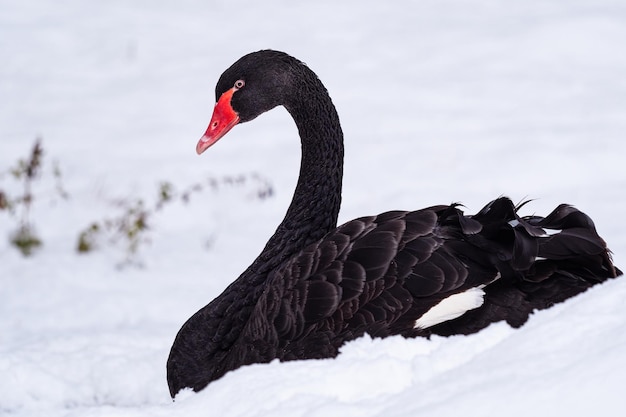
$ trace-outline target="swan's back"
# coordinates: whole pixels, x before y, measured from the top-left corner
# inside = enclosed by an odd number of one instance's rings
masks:
[[[515,327],[520,327],[534,310],[547,308],[621,273],[612,263],[604,241],[599,237],[590,218],[571,206],[561,205],[546,217],[519,217],[516,208],[508,198],[500,198],[491,202],[475,215],[465,217],[457,206],[437,206],[410,212],[396,211],[350,221],[303,250],[269,275],[267,285],[230,355],[234,364],[264,362],[276,358],[287,360],[334,357],[343,343],[366,333],[378,337],[400,334],[408,337],[473,333],[494,322],[505,321]],[[437,305],[445,305],[447,299],[453,300],[443,313],[430,314]]]

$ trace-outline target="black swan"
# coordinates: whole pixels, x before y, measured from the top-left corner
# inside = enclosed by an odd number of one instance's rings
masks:
[[[515,328],[522,325],[533,310],[546,308],[575,295],[600,282],[622,274],[611,262],[610,252],[587,215],[564,203],[546,217],[520,217],[514,204],[507,198],[497,198],[474,215],[464,215],[457,205],[441,205],[415,211],[394,211],[354,220],[336,228],[341,198],[343,155],[343,136],[337,112],[323,84],[305,64],[283,52],[264,50],[243,56],[222,74],[216,87],[217,102],[208,129],[196,147],[199,155],[239,123],[246,122],[279,105],[285,106],[297,125],[302,145],[300,176],[287,214],[254,263],[218,297],[192,316],[178,332],[167,361],[167,377],[171,396],[186,387],[199,391],[229,371],[250,363],[334,357],[345,342],[367,333],[376,338],[391,335],[417,336],[467,334],[478,331],[493,322],[505,320]]]

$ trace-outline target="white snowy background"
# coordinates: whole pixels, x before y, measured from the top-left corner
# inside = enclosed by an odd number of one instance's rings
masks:
[[[471,214],[498,195],[534,200],[522,213],[546,214],[561,202],[569,202],[590,215],[613,251],[616,265],[626,267],[626,165],[626,4],[623,0],[433,1],[405,2],[320,0],[303,4],[290,0],[242,1],[160,1],[0,0],[0,172],[4,173],[28,153],[36,137],[41,137],[45,152],[44,171],[57,161],[70,199],[55,198],[49,171],[34,185],[35,201],[31,217],[45,245],[32,258],[24,258],[7,242],[17,220],[0,211],[0,414],[10,416],[408,416],[620,416],[626,414],[626,279],[613,280],[551,309],[534,314],[521,330],[498,323],[473,336],[411,340],[363,338],[346,345],[338,359],[255,365],[230,373],[198,394],[185,392],[172,403],[167,390],[164,365],[174,336],[184,321],[218,294],[254,259],[285,213],[298,174],[299,146],[295,127],[284,109],[278,109],[236,129],[199,158],[194,146],[208,124],[214,101],[214,86],[221,72],[245,53],[264,48],[283,50],[307,62],[326,84],[341,115],[346,142],[345,182],[340,222],[392,209],[414,209],[441,203],[462,202]],[[124,256],[123,247],[105,245],[90,255],[75,254],[77,234],[89,224],[119,212],[110,202],[117,198],[154,200],[159,182],[168,180],[179,190],[201,180],[242,176],[269,181],[275,194],[269,200],[256,197],[259,180],[195,194],[189,204],[173,203],[150,219],[149,243],[138,252],[143,268],[116,266]],[[0,179],[0,188],[17,194],[20,186],[6,173]]]

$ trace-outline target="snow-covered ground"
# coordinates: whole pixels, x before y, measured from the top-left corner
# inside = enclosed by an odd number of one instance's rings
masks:
[[[535,316],[518,331],[498,323],[473,336],[415,340],[364,338],[347,344],[338,359],[249,366],[228,374],[198,394],[184,393],[172,404],[167,391],[164,363],[179,325],[235,279],[261,249],[286,210],[298,174],[299,150],[296,128],[282,108],[236,129],[199,158],[194,146],[208,123],[214,100],[213,88],[221,72],[244,53],[264,48],[282,49],[307,62],[326,84],[338,108],[346,137],[345,189],[340,221],[387,210],[418,208],[439,203],[462,202],[471,213],[502,193],[516,200],[535,199],[523,212],[545,214],[560,202],[569,202],[589,214],[613,251],[616,264],[626,267],[626,170],[623,165],[626,152],[626,3],[622,0],[436,1],[404,2],[322,0],[305,4],[287,0],[245,1],[4,1],[0,1],[0,173],[26,156],[36,136],[42,138],[48,164],[58,161],[69,200],[55,199],[48,173],[36,185],[32,218],[45,244],[34,257],[25,259],[7,243],[16,220],[0,212],[0,414],[15,416],[416,416],[554,416],[625,415],[626,372],[626,279],[614,280]],[[105,246],[93,254],[79,256],[73,251],[80,230],[117,212],[110,200],[137,197],[151,202],[161,180],[181,188],[202,180],[241,176],[262,178],[236,187],[224,184],[193,196],[189,205],[173,203],[151,218],[150,243],[139,251],[144,268],[116,268],[124,249]],[[274,193],[268,200],[255,197],[260,181],[271,183]],[[19,190],[10,175],[0,176],[0,189]]]

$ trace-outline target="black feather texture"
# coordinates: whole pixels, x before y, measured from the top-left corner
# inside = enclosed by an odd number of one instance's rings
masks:
[[[229,371],[250,363],[334,357],[343,343],[367,333],[378,337],[399,334],[409,337],[474,333],[494,322],[505,320],[512,326],[521,326],[535,309],[544,309],[575,295],[600,282],[622,274],[613,265],[605,242],[599,237],[590,218],[571,206],[561,205],[546,217],[517,215],[519,208],[504,196],[489,203],[475,215],[465,215],[458,205],[440,205],[416,211],[396,211],[355,219],[335,229],[340,202],[343,155],[343,138],[336,111],[323,85],[303,63],[277,51],[261,51],[245,56],[222,75],[216,91],[218,97],[238,79],[245,79],[255,94],[233,96],[233,109],[251,119],[277,105],[284,105],[294,118],[302,140],[302,160],[299,180],[290,206],[282,223],[253,264],[217,298],[192,316],[181,328],[171,349],[167,367],[169,388],[172,396],[185,386],[198,391]],[[417,320],[446,297],[480,287],[485,292],[483,304],[458,317],[424,328],[414,326]]]

